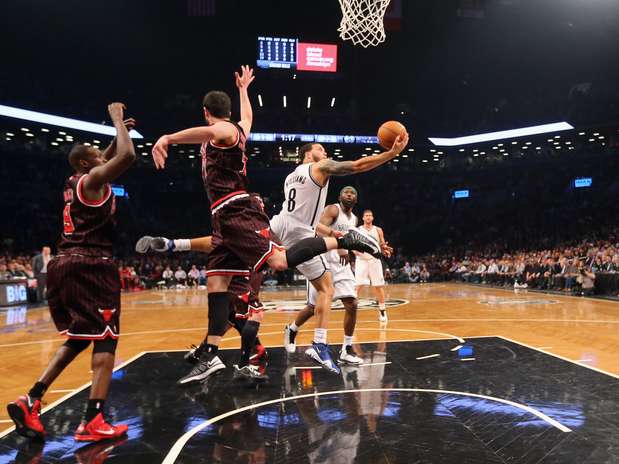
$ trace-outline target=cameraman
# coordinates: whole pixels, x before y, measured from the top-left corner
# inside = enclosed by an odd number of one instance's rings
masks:
[[[577,281],[581,286],[582,291],[581,292],[581,296],[592,296],[594,293],[594,282],[596,277],[594,273],[585,267],[581,260],[579,267],[579,272],[577,277]]]

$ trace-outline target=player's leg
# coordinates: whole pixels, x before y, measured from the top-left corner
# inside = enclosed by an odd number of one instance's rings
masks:
[[[310,281],[317,291],[317,297],[315,309],[316,325],[312,345],[306,350],[305,354],[331,372],[339,374],[341,370],[333,360],[327,342],[327,330],[334,291],[331,273],[327,270],[319,277]]]
[[[369,273],[370,283],[377,300],[379,309],[379,321],[384,324],[388,321],[385,303],[385,296],[384,287],[385,283],[382,262],[377,259],[375,260],[371,260],[369,264]]]
[[[341,362],[353,365],[359,365],[363,363],[363,361],[354,350],[352,345],[356,324],[358,304],[357,299],[353,297],[350,297],[341,299],[345,309],[344,324],[344,338],[339,359]]]
[[[199,348],[199,361],[188,374],[177,381],[181,385],[204,380],[219,372],[226,367],[219,357],[218,352],[220,342],[228,327],[228,320],[231,307],[231,295],[227,292],[230,282],[234,274],[227,269],[233,269],[225,265],[227,250],[220,246],[215,248],[209,258],[209,266],[207,286],[208,294],[208,330],[205,338]],[[221,269],[216,268],[221,264]]]
[[[286,326],[284,330],[284,345],[287,352],[292,353],[296,352],[296,339],[300,327],[312,317],[315,315],[315,307],[313,302],[308,302],[304,308],[298,313],[294,321]],[[309,284],[313,290],[314,287]]]
[[[367,252],[374,255],[380,254],[380,248],[374,240],[354,230],[352,230],[340,238],[328,237],[310,237],[301,239],[292,245],[287,249],[280,248],[270,255],[266,262],[274,271],[284,270],[294,267],[328,251],[336,249],[341,249]]]

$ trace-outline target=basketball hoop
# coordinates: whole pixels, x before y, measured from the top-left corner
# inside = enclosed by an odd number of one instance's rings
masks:
[[[366,48],[370,46],[375,46],[383,42],[386,38],[383,21],[386,10],[391,0],[339,0],[342,11],[342,18],[339,29],[341,40],[351,40],[354,45],[360,45]]]

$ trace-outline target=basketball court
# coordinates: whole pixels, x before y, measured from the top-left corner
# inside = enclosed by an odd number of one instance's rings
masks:
[[[616,302],[453,284],[421,284],[387,286],[389,323],[381,326],[372,300],[362,298],[357,326],[355,349],[364,356],[364,367],[344,367],[341,377],[324,371],[305,359],[300,345],[295,355],[287,356],[282,346],[284,325],[303,304],[303,290],[263,291],[268,310],[259,335],[269,350],[268,383],[252,390],[233,382],[231,369],[207,383],[183,388],[174,384],[188,369],[182,357],[189,344],[200,341],[206,328],[206,291],[196,290],[166,290],[124,295],[123,330],[109,402],[112,420],[131,425],[127,439],[84,446],[73,442],[72,434],[89,389],[88,354],[82,354],[49,391],[43,417],[49,435],[44,444],[28,443],[11,431],[5,410],[1,412],[0,462],[37,462],[123,462],[317,462],[321,459],[331,462],[615,462],[619,457],[619,366],[616,355],[619,319]],[[46,308],[28,310],[25,319],[7,325],[8,312],[2,313],[3,333],[2,400],[6,403],[25,390],[64,339],[56,335]],[[341,344],[343,311],[336,304],[329,326],[329,343]],[[230,331],[223,342],[223,359],[230,368],[237,358],[239,338]],[[310,344],[313,327],[311,320],[301,331],[299,344]]]

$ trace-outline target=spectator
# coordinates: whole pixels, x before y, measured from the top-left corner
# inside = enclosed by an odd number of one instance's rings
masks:
[[[165,282],[166,287],[171,287],[174,283],[174,274],[169,265],[167,266],[166,266],[162,274],[162,277]]]
[[[176,272],[174,273],[174,277],[178,285],[180,285],[185,286],[187,282],[187,273],[183,270],[181,266],[178,266]]]
[[[41,251],[41,253],[36,255],[32,260],[32,269],[34,273],[34,277],[37,281],[37,302],[43,302],[46,298],[46,285],[47,267],[49,262],[53,257],[51,254],[51,248],[48,246],[44,246]]]
[[[197,268],[196,265],[192,265],[192,266],[188,274],[188,285],[191,286],[197,286],[200,278],[200,272]]]

